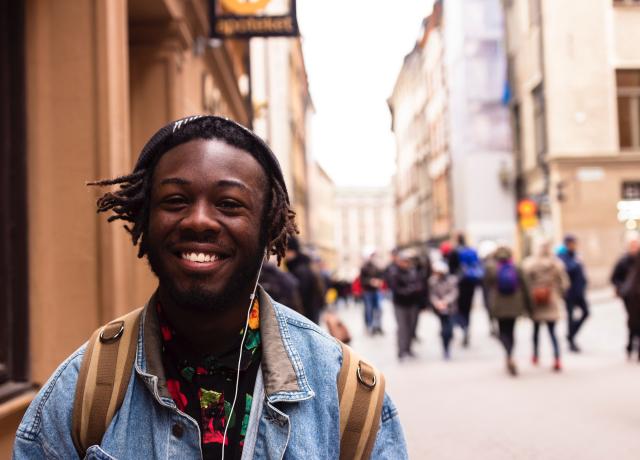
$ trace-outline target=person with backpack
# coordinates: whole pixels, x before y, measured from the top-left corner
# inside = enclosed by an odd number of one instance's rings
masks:
[[[456,274],[459,280],[458,289],[459,291],[457,321],[464,333],[463,340],[463,346],[468,348],[469,344],[470,316],[475,292],[477,287],[481,285],[484,275],[484,269],[475,249],[467,245],[464,235],[460,234],[458,237],[458,245],[449,260],[450,269],[451,273]]]
[[[518,373],[517,367],[513,358],[513,352],[515,345],[515,327],[517,318],[530,311],[529,299],[526,282],[521,271],[512,260],[512,252],[508,247],[502,246],[495,251],[495,260],[486,268],[485,281],[487,287],[492,314],[498,320],[499,338],[506,352],[506,367],[509,374],[515,377]]]
[[[296,231],[295,217],[279,163],[270,148],[250,130],[228,119],[214,116],[193,116],[170,123],[156,132],[144,147],[131,174],[91,183],[100,186],[115,186],[97,200],[98,212],[110,212],[110,221],[123,219],[141,258],[146,257],[159,285],[145,306],[98,328],[87,342],[62,363],[32,401],[16,432],[13,459],[116,459],[178,458],[182,459],[363,458],[407,458],[407,451],[396,408],[384,391],[384,377],[375,367],[303,316],[274,301],[258,284],[263,263],[272,254],[278,264],[285,256],[287,244]]]
[[[534,323],[533,336],[533,348],[532,363],[537,366],[539,362],[539,331],[542,323],[546,324],[553,347],[554,359],[553,370],[558,372],[562,369],[559,346],[555,331],[556,323],[562,316],[564,295],[569,286],[569,280],[562,262],[553,253],[551,242],[545,240],[538,243],[534,253],[523,261],[523,270],[529,290],[532,310],[531,315]]]
[[[436,261],[432,267],[432,274],[429,279],[429,300],[434,312],[440,321],[441,329],[441,336],[443,351],[443,356],[445,360],[450,360],[450,343],[453,336],[453,318],[456,312],[458,297],[458,281],[456,277],[449,274],[449,269],[448,264],[442,261]]]

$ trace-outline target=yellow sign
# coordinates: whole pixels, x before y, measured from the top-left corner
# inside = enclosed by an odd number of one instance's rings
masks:
[[[522,228],[526,230],[534,228],[538,226],[538,221],[537,217],[533,216],[535,217],[527,217],[525,218],[521,217],[519,221]]]
[[[532,200],[528,199],[522,199],[518,204],[518,208],[519,220],[520,224],[523,229],[529,229],[534,228],[538,226],[538,222],[537,213],[538,208],[536,202]]]
[[[522,199],[518,204],[518,212],[521,217],[524,218],[536,216],[537,212],[537,205],[534,201],[527,199]]]
[[[221,0],[222,5],[226,10],[236,14],[247,15],[255,14],[265,8],[269,4],[271,0]]]

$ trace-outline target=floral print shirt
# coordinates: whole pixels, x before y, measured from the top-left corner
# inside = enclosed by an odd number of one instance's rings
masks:
[[[237,399],[233,414],[229,417],[234,395],[239,350],[244,330],[240,331],[236,342],[226,353],[216,356],[199,353],[183,339],[177,335],[163,314],[161,304],[156,304],[162,335],[162,348],[163,364],[167,377],[168,390],[179,410],[185,413],[198,422],[200,428],[203,459],[217,459],[221,458],[225,426],[229,423],[225,444],[225,459],[240,459],[252,404],[252,396],[261,356],[261,344],[259,326],[259,302],[255,299],[250,315],[249,324],[240,362],[240,374]]]

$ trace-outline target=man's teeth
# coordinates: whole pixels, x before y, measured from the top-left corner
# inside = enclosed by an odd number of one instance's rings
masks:
[[[182,253],[182,258],[194,262],[203,263],[215,261],[220,259],[220,257],[214,254],[210,254],[200,253],[190,252],[192,253]]]

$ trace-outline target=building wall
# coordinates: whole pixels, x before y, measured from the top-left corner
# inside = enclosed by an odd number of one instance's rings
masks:
[[[414,245],[429,238],[429,222],[425,219],[421,208],[427,204],[425,199],[429,194],[430,183],[428,175],[422,175],[420,165],[425,157],[425,144],[424,139],[426,132],[422,121],[427,98],[427,93],[421,72],[424,55],[421,47],[416,46],[412,52],[406,56],[389,103],[392,111],[393,129],[396,139],[396,161],[397,169],[394,181],[395,199],[397,210],[397,244],[401,246]]]
[[[246,102],[238,87],[239,65],[244,61],[243,50],[224,45],[195,54],[195,38],[206,36],[206,1],[185,2],[148,0],[72,2],[29,0],[25,3],[26,25],[26,85],[29,254],[29,353],[30,381],[36,386],[42,385],[62,360],[80,346],[99,325],[142,304],[157,285],[144,261],[137,259],[129,237],[118,223],[106,224],[106,216],[96,215],[95,201],[103,191],[85,187],[86,181],[121,175],[129,172],[142,145],[154,131],[172,119],[187,114],[207,112],[203,79],[207,74],[214,79],[213,88],[219,92],[219,111],[248,125],[250,120]],[[27,393],[0,404],[0,458],[9,458],[16,426],[34,393]]]
[[[336,188],[331,178],[316,161],[312,161],[309,170],[309,199],[309,242],[324,263],[324,267],[334,273],[337,267],[337,260],[336,249],[337,245],[336,236],[337,211],[336,202]]]
[[[293,207],[297,215],[296,219],[302,240],[308,242],[309,225],[308,168],[308,119],[313,111],[308,85],[300,39],[282,38],[265,39],[255,38],[251,40],[251,75],[253,104],[255,113],[254,126],[256,133],[265,139],[276,155],[280,163]]]
[[[580,156],[596,154],[614,155],[618,150],[615,80],[610,50],[613,38],[607,26],[611,19],[605,20],[613,2],[569,0],[561,3],[545,1],[543,5],[544,65],[544,83],[546,100],[549,156]],[[581,9],[580,18],[576,21],[575,8]]]
[[[597,158],[569,158],[560,160],[554,164],[552,171],[554,182],[562,181],[568,185],[563,190],[564,197],[561,201],[554,195],[556,226],[556,236],[558,240],[566,233],[575,234],[579,240],[581,257],[584,259],[588,276],[593,286],[607,285],[616,259],[623,253],[627,230],[624,222],[620,222],[617,217],[618,212],[617,205],[622,199],[621,190],[623,181],[638,181],[640,177],[640,159],[636,156],[622,157],[613,160]]]
[[[292,136],[288,108],[289,94],[290,90],[288,78],[289,72],[289,58],[291,51],[291,39],[283,38],[266,39],[256,38],[251,40],[251,77],[254,106],[258,107],[255,114],[255,127],[256,133],[266,140],[279,160],[291,198],[295,201],[293,181],[293,167],[291,157]]]
[[[445,44],[443,38],[442,27],[439,22],[429,33],[425,45],[425,58],[423,67],[429,90],[425,116],[426,120],[426,131],[429,139],[428,154],[428,170],[427,174],[432,184],[431,189],[431,205],[429,220],[431,224],[431,239],[440,240],[449,236],[453,228],[451,177],[451,163],[449,135],[450,130],[448,113],[449,107],[449,100],[448,87],[445,63]]]
[[[437,3],[432,15],[425,19],[415,47],[406,57],[388,102],[392,113],[392,127],[396,141],[396,157],[397,171],[394,179],[395,191],[397,230],[396,238],[398,246],[419,248],[429,242],[449,234],[451,225],[449,183],[449,162],[448,147],[445,139],[448,122],[446,118],[446,90],[444,79],[442,54],[443,50],[440,31],[441,19],[441,4]]]
[[[388,262],[390,252],[395,246],[395,218],[393,192],[391,187],[337,187],[336,192],[337,222],[336,227],[337,269],[337,278],[352,281],[358,276],[360,268],[363,262],[365,253],[376,252],[380,263]]]
[[[291,52],[289,56],[289,73],[287,78],[291,83],[288,101],[289,125],[291,133],[291,152],[294,194],[293,202],[297,215],[297,222],[303,239],[311,244],[311,238],[309,200],[309,187],[310,181],[308,175],[309,169],[307,131],[310,125],[307,120],[312,116],[313,111],[300,39],[293,39],[291,43]]]
[[[498,240],[513,243],[515,235],[514,204],[513,190],[501,184],[499,170],[512,171],[510,125],[508,108],[502,102],[506,78],[506,62],[503,50],[503,20],[500,0],[463,0],[456,2],[445,2],[443,22],[446,72],[449,101],[448,107],[449,121],[448,139],[451,158],[453,223],[456,230],[461,231],[475,244],[485,239]]]
[[[436,2],[432,14],[426,18],[414,50],[406,57],[390,100],[397,145],[396,201],[398,208],[398,245],[403,246],[418,246],[448,238],[455,231],[462,231],[473,244],[487,239],[512,243],[515,236],[515,229],[513,188],[500,178],[506,173],[513,175],[509,111],[503,101],[506,77],[506,61],[504,56],[502,11],[498,0],[463,0],[454,2]]]
[[[638,33],[640,12],[637,8],[615,6],[609,1],[586,1],[570,0],[565,2],[541,1],[541,20],[537,21],[531,13],[528,0],[515,0],[506,9],[509,59],[512,64],[511,77],[514,99],[512,103],[519,106],[520,163],[525,195],[541,200],[542,218],[539,227],[523,232],[522,238],[525,243],[537,234],[545,234],[560,242],[565,233],[574,233],[580,238],[580,249],[593,285],[598,286],[606,284],[615,259],[623,249],[625,223],[617,220],[617,204],[622,198],[622,183],[640,177],[640,151],[621,150],[618,129],[616,69],[640,69],[640,51],[629,43]],[[536,136],[534,89],[540,85],[544,88],[544,103],[546,118],[546,150],[542,160],[537,157],[538,143]]]

